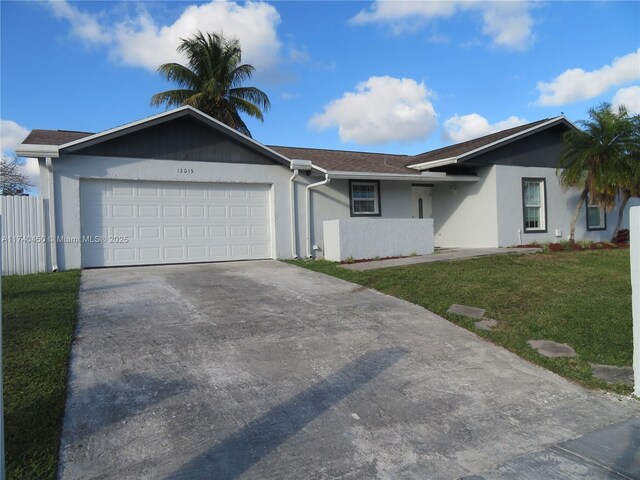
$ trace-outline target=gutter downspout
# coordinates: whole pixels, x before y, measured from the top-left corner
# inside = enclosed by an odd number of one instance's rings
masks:
[[[291,238],[292,258],[296,259],[298,258],[297,251],[297,230],[296,226],[295,205],[295,186],[294,181],[299,173],[299,169],[294,169],[293,174],[290,178],[290,216],[291,234]]]
[[[306,237],[307,257],[312,259],[311,237],[310,233],[311,225],[311,215],[310,194],[310,190],[327,184],[330,182],[329,174],[327,173],[324,180],[313,184],[307,185],[306,190],[306,205],[307,209],[306,216]]]
[[[57,258],[56,227],[55,204],[54,177],[52,159],[51,157],[46,157],[45,161],[48,172],[49,194],[49,224],[50,228],[49,235],[49,240],[51,256],[52,270],[54,272],[58,271]]]

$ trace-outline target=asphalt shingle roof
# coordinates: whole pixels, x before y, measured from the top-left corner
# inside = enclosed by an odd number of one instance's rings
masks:
[[[61,145],[92,135],[92,133],[75,131],[59,130],[51,130],[33,129],[22,143],[25,144],[52,145]]]
[[[329,171],[416,174],[416,170],[407,167],[410,165],[445,159],[459,156],[524,131],[551,120],[545,119],[505,130],[460,143],[416,155],[398,155],[367,152],[279,146],[268,146],[273,150],[290,159],[309,160],[315,165]],[[33,130],[22,143],[27,144],[62,145],[92,135],[92,133],[75,131],[57,130]]]
[[[290,159],[305,160],[310,160],[315,165],[327,170],[361,172],[396,173],[402,173],[417,174],[416,170],[405,167],[413,157],[406,155],[398,155],[362,152],[291,147],[273,146],[268,147]]]

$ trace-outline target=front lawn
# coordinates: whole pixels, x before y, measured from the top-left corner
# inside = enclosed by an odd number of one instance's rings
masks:
[[[80,271],[8,277],[2,277],[3,359],[4,365],[4,405],[6,460],[7,479],[54,479],[56,472],[61,424],[66,394],[66,383],[69,353],[75,325]]]
[[[603,388],[626,394],[632,391],[631,387],[620,384],[609,384],[593,377],[589,363],[623,366],[632,365],[632,324],[629,250],[599,250],[527,255],[505,255],[466,260],[373,270],[361,272],[349,270],[327,261],[294,261],[290,263],[331,275],[381,291],[420,305],[518,354],[522,357],[591,388]],[[445,312],[453,304],[462,304],[486,309],[486,316],[500,321],[499,329],[489,332],[475,330],[472,320]],[[546,339],[571,345],[579,355],[573,358],[547,358],[540,355],[525,343],[532,339]]]

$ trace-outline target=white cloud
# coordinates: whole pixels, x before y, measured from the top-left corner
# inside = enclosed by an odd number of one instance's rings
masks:
[[[389,25],[392,33],[396,35],[417,30],[424,24],[431,20],[442,18],[450,18],[459,13],[471,11],[481,11],[483,24],[482,32],[492,39],[492,45],[515,50],[526,50],[533,41],[534,35],[532,30],[533,22],[530,12],[533,4],[525,1],[513,2],[427,1],[400,1],[376,0],[369,8],[361,11],[349,21],[353,24],[358,25],[374,23],[383,23]]]
[[[29,132],[28,129],[11,120],[6,120],[2,119],[0,122],[0,149],[2,152],[13,151],[25,139]]]
[[[286,100],[292,100],[299,97],[299,94],[287,92],[281,92],[280,97],[281,99]]]
[[[526,119],[513,116],[491,125],[488,120],[482,116],[476,113],[460,116],[456,114],[452,117],[446,120],[444,124],[444,138],[455,143],[462,142],[503,130],[511,128],[528,123]]]
[[[264,73],[275,68],[280,60],[281,45],[276,29],[280,21],[280,16],[275,7],[266,3],[249,1],[241,5],[234,2],[216,0],[203,4],[187,6],[178,19],[171,24],[165,25],[159,23],[142,7],[136,17],[122,21],[109,23],[105,21],[106,15],[94,15],[84,12],[65,1],[55,0],[48,4],[56,17],[69,21],[73,34],[92,44],[102,44],[107,46],[110,56],[115,62],[130,66],[136,66],[154,70],[162,63],[185,61],[176,51],[181,38],[189,37],[197,31],[217,33],[222,32],[227,36],[239,38],[243,54],[243,62],[254,65],[258,73]]]
[[[95,43],[110,43],[111,37],[103,28],[98,21],[98,16],[89,14],[81,11],[75,7],[71,5],[65,0],[58,1],[54,0],[49,0],[48,5],[56,18],[68,20],[71,25],[72,32],[77,36]]]
[[[538,82],[537,85],[540,95],[536,102],[537,105],[546,106],[559,106],[596,97],[612,87],[640,79],[640,48],[638,50],[624,56],[615,58],[611,64],[592,71],[586,71],[580,68],[575,68],[567,70],[549,82]]]
[[[448,18],[454,16],[460,6],[459,2],[451,1],[386,1],[376,0],[369,8],[361,11],[349,21],[353,25],[362,25],[372,23],[384,23],[389,24],[391,31],[395,34],[399,34],[414,30],[420,27],[428,20],[436,18]]]
[[[23,166],[23,170],[25,174],[32,186],[32,193],[39,193],[39,166],[37,158],[26,158]]]
[[[532,30],[533,22],[531,15],[529,13],[529,6],[524,2],[492,2],[483,7],[483,33],[491,37],[494,45],[517,50],[523,50],[529,47],[534,37]]]
[[[635,115],[640,114],[640,85],[619,89],[613,97],[611,104],[616,108],[619,106],[625,106],[630,114]]]
[[[432,94],[422,82],[418,84],[415,80],[407,78],[400,79],[387,76],[370,78],[366,81],[358,84],[355,92],[347,92],[340,98],[332,101],[325,106],[323,113],[314,115],[309,122],[311,127],[321,130],[338,126],[341,142],[355,142],[363,144],[378,144],[393,141],[407,142],[425,139],[433,132],[437,125],[434,108],[429,99]]]
[[[0,122],[0,148],[3,158],[7,157],[12,158],[16,147],[21,144],[28,134],[30,130],[13,121],[1,119]],[[37,189],[39,184],[39,170],[37,158],[26,158],[23,165],[23,170],[28,179]]]

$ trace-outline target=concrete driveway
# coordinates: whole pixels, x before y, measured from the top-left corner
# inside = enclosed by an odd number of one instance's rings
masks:
[[[78,330],[71,361],[70,388],[63,432],[60,473],[62,479],[118,478],[189,479],[451,479],[480,473],[519,456],[640,414],[636,401],[585,390],[523,360],[415,305],[330,277],[275,261],[89,270],[82,273]]]

